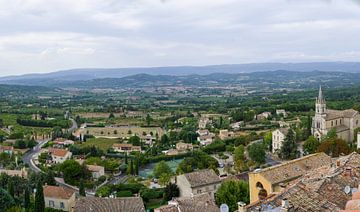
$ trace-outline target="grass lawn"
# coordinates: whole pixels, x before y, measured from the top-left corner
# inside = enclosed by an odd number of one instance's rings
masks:
[[[111,148],[114,143],[118,143],[120,141],[119,139],[115,139],[99,138],[91,138],[81,144],[77,144],[76,146],[82,147],[91,146],[95,146],[104,151],[109,150],[107,149]]]

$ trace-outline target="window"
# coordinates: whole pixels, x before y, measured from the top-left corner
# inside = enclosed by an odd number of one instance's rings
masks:
[[[356,125],[358,125],[359,121],[360,120],[356,120]]]
[[[197,190],[197,194],[201,194],[201,190]]]
[[[331,121],[331,127],[333,127],[333,121]]]
[[[54,201],[50,200],[49,201],[49,207],[54,207]]]
[[[64,205],[64,203],[62,202],[60,202],[60,208],[63,208],[61,209],[65,208]]]
[[[336,127],[338,124],[338,120],[336,120]]]

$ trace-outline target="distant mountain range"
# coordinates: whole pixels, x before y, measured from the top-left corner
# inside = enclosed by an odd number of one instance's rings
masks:
[[[197,79],[203,78],[200,76],[206,76],[211,78],[215,76],[215,81],[222,80],[217,77],[222,77],[230,75],[229,80],[239,73],[244,73],[238,76],[244,77],[248,73],[261,72],[263,76],[266,72],[282,70],[292,72],[310,72],[317,71],[321,72],[352,73],[358,73],[356,76],[360,74],[360,63],[354,62],[317,62],[315,63],[260,63],[246,64],[224,65],[198,66],[159,67],[145,68],[126,68],[104,69],[79,69],[67,70],[43,74],[30,74],[19,76],[10,76],[0,78],[0,84],[36,85],[37,86],[49,86],[53,87],[60,86],[78,86],[85,87],[90,86],[109,87],[104,85],[110,85],[118,84],[129,85],[131,78],[125,78],[131,76],[135,76],[137,82],[147,80],[151,79],[159,82],[159,77],[151,78],[151,76],[165,75],[168,77],[162,76],[160,81],[168,81],[172,82],[176,79],[181,81],[183,78],[184,84],[188,81],[195,83],[194,78],[185,77],[181,78],[181,76],[197,75]],[[223,75],[212,75],[216,73],[220,73]],[[175,78],[170,76],[177,76]]]

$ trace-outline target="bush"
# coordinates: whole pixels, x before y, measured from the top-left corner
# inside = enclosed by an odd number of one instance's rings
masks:
[[[145,202],[147,202],[152,199],[157,199],[162,198],[164,194],[164,190],[162,189],[145,189],[140,192],[140,196],[142,197]]]
[[[226,146],[224,142],[219,140],[216,140],[216,141],[206,146],[203,150],[205,152],[209,154],[211,154],[220,152],[224,152],[226,150]]]
[[[119,197],[132,197],[133,195],[134,194],[130,191],[126,190],[122,191],[120,191],[116,193],[116,196]]]

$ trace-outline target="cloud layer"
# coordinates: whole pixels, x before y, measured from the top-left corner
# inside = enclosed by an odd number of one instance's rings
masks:
[[[265,0],[261,1],[245,0],[95,0],[50,0],[1,0],[0,5],[0,75],[46,72],[64,69],[86,67],[122,67],[145,66],[188,65],[221,64],[226,63],[327,61],[359,61],[360,55],[360,0]]]

